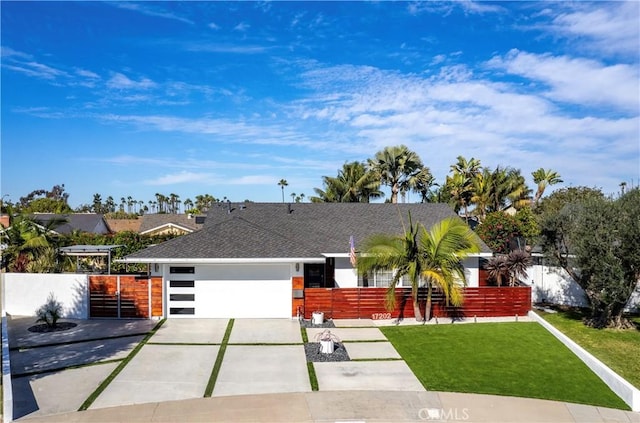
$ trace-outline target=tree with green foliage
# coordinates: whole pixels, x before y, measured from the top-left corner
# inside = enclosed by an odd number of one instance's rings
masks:
[[[282,191],[282,200],[283,204],[285,202],[284,191],[284,187],[289,185],[286,179],[282,179],[278,182],[278,186],[280,186]]]
[[[311,202],[356,202],[367,203],[372,199],[380,198],[384,195],[380,189],[380,182],[376,174],[366,170],[364,164],[355,161],[353,162],[345,163],[339,171],[336,177],[323,176],[323,189],[318,188],[314,188],[316,195],[310,198]]]
[[[542,216],[542,237],[544,251],[549,258],[563,268],[578,285],[582,287],[590,304],[591,316],[585,323],[590,326],[601,328],[605,327],[622,328],[632,327],[631,323],[624,317],[624,309],[635,289],[640,277],[640,249],[638,245],[640,238],[640,188],[633,189],[616,199],[606,198],[595,190],[581,188],[565,190],[553,194],[540,204],[545,206]]]
[[[553,185],[564,182],[561,178],[559,173],[550,169],[540,168],[533,172],[532,173],[533,178],[536,185],[537,183],[537,188],[536,193],[533,199],[533,205],[536,206],[544,193],[547,187]]]
[[[368,164],[369,170],[377,174],[381,183],[391,187],[391,203],[397,203],[398,199],[398,194],[411,190],[415,190],[417,182],[416,176],[421,172],[424,167],[419,155],[404,145],[393,146],[388,147],[376,153],[374,159],[369,159]]]
[[[435,224],[428,230],[421,224],[414,224],[409,214],[409,224],[404,233],[400,235],[376,234],[364,241],[357,264],[359,273],[364,274],[381,270],[395,272],[387,291],[386,308],[393,311],[396,302],[395,289],[399,281],[406,276],[411,284],[414,314],[417,321],[423,321],[418,300],[418,288],[424,284],[427,288],[426,321],[431,318],[432,291],[434,286],[439,287],[443,292],[447,302],[457,306],[462,302],[462,287],[466,282],[462,260],[471,253],[478,252],[480,247],[476,236],[464,222],[454,217],[445,219]]]
[[[10,227],[0,233],[1,243],[7,245],[2,255],[2,267],[17,273],[32,271],[45,272],[55,272],[60,270],[61,263],[56,249],[60,243],[60,236],[55,233],[54,229],[66,221],[62,219],[51,219],[45,224],[36,221],[32,215],[20,214],[13,217]]]
[[[516,245],[522,234],[520,226],[515,218],[501,211],[498,211],[487,214],[486,218],[481,224],[477,226],[476,231],[478,235],[491,249],[495,253],[508,254],[511,249],[512,245]]]

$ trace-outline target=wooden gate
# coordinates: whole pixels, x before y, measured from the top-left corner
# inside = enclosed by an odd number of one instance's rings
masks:
[[[160,278],[152,278],[123,275],[95,276],[91,275],[89,279],[90,301],[90,318],[145,318],[162,315],[162,283]]]

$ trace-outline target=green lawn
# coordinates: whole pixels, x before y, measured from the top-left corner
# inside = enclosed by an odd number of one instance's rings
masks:
[[[615,394],[567,348],[537,323],[483,323],[479,324],[458,324],[385,327],[381,329],[427,390],[478,393],[537,398],[602,406],[629,410],[628,406]]]
[[[541,316],[555,327],[596,357],[636,387],[640,389],[640,316],[633,319],[637,326],[638,330],[593,329],[582,324],[583,313],[577,310],[552,313],[539,312]]]

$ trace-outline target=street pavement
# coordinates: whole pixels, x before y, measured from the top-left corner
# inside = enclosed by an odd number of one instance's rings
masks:
[[[194,421],[307,421],[311,422],[450,421],[507,422],[593,422],[615,421],[640,423],[640,414],[598,407],[522,398],[435,392],[427,392],[377,327],[381,323],[364,320],[335,322],[337,327],[330,330],[340,338],[353,361],[313,363],[320,391],[312,392],[299,322],[287,319],[257,319],[235,320],[227,344],[223,340],[229,321],[225,319],[168,319],[97,397],[87,411],[76,412],[89,396],[134,349],[157,322],[138,320],[100,320],[76,321],[77,327],[69,331],[47,334],[34,334],[26,330],[34,319],[13,317],[9,326],[13,380],[14,418],[27,421],[127,422]],[[224,353],[211,397],[203,398],[221,349]],[[310,342],[320,329],[307,329]]]

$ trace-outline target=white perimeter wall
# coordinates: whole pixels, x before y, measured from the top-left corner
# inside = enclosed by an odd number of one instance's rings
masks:
[[[35,316],[36,310],[46,302],[51,292],[63,306],[63,317],[70,318],[84,319],[88,318],[88,276],[81,274],[44,274],[22,273],[4,273],[2,277],[3,300],[6,313],[13,315]]]
[[[540,265],[534,265],[529,268],[524,282],[532,287],[532,301],[535,303],[544,301],[555,304],[563,305],[584,307],[588,306],[588,301],[583,289],[569,276],[565,270],[559,267]],[[626,308],[629,311],[640,311],[640,280]]]

